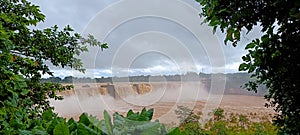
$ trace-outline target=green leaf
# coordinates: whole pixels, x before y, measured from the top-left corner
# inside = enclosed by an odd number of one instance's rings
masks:
[[[242,56],[243,61],[247,62],[251,61],[251,59],[249,55],[245,55],[247,56]]]
[[[76,123],[74,122],[76,121],[72,118],[70,119],[69,119],[67,123],[68,123],[68,125]]]
[[[251,49],[255,47],[255,43],[252,42],[252,43],[247,44],[245,48],[247,51],[247,49]]]
[[[97,135],[98,133],[91,128],[81,123],[79,123],[79,125],[77,127],[77,131],[78,135]]]
[[[106,110],[104,110],[104,117],[105,125],[107,129],[108,135],[113,135],[113,131],[112,124],[110,116]]]
[[[42,117],[44,121],[45,120],[47,122],[51,121],[52,119],[53,113],[51,109],[49,109],[45,111],[42,113]]]
[[[225,8],[224,8],[220,10],[219,9],[218,13],[226,12],[230,12]]]
[[[106,43],[102,44],[101,45],[102,50],[103,49],[107,49],[108,48],[108,44]]]
[[[5,109],[3,108],[1,108],[0,111],[0,115],[5,115],[6,113]]]
[[[245,63],[241,63],[243,64],[240,64],[239,69],[239,71],[247,71],[245,70],[249,69],[249,65]]]
[[[148,115],[146,110],[147,109],[143,108],[139,117],[138,121],[147,121],[148,120],[148,116],[146,115]]]
[[[232,42],[233,42],[233,35],[232,37],[234,30],[232,27],[229,27],[227,30],[226,42],[226,44],[228,40]]]
[[[33,129],[32,132],[32,134],[37,135],[48,135],[46,131],[44,130],[37,129]]]
[[[20,130],[18,133],[18,134],[23,135],[33,135],[33,132],[28,130]]]
[[[213,29],[213,34],[215,34],[218,27],[216,26],[214,26]]]
[[[168,134],[169,135],[181,135],[180,130],[178,127],[174,127],[176,128],[172,128]]]
[[[133,113],[134,114],[132,110],[130,109],[128,112],[126,117],[130,117]]]
[[[114,113],[113,116],[114,120],[113,118],[114,123],[114,127],[122,127],[126,125],[124,125],[126,122],[125,118],[121,115],[117,113]]]
[[[141,134],[144,135],[150,135],[154,134],[153,135],[158,133],[158,130],[160,126],[160,123],[157,121],[153,122],[145,122],[147,123],[137,125],[136,128],[137,130],[142,131]]]
[[[240,30],[235,30],[234,32],[234,36],[235,40],[239,41],[240,39]]]
[[[154,111],[154,109],[152,108],[147,111],[147,116],[149,120],[153,120],[152,119]]]
[[[57,118],[54,118],[51,122],[49,126],[48,126],[46,130],[47,130],[47,133],[52,134],[53,134],[53,131],[55,127],[58,123],[58,122]]]
[[[28,89],[23,89],[21,93],[20,94],[24,96],[30,92],[30,90]]]
[[[251,73],[256,69],[255,66],[249,66],[248,73]]]
[[[19,106],[18,105],[18,97],[19,97],[14,91],[13,95],[13,99],[12,97],[11,104],[15,107]]]
[[[67,125],[66,126],[66,122],[62,122],[58,123],[55,127],[53,131],[53,135],[69,135],[69,129]]]
[[[269,36],[267,35],[265,35],[261,37],[262,42],[268,42],[269,40]]]
[[[90,123],[89,119],[86,113],[83,113],[79,118],[79,122],[85,124],[87,127]]]

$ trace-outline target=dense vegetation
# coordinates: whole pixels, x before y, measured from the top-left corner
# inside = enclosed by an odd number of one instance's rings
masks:
[[[175,74],[177,75],[157,75],[153,76],[149,75],[131,76],[127,77],[116,77],[118,76],[112,77],[108,77],[94,78],[86,77],[80,78],[71,76],[67,76],[63,78],[57,77],[42,78],[42,82],[51,82],[70,83],[74,83],[72,82],[79,83],[95,82],[99,83],[116,82],[128,82],[126,81],[133,82],[149,82],[150,78],[152,82],[160,82],[163,78],[167,81],[193,81],[206,80],[210,80],[213,74],[191,72],[187,72],[186,74],[181,75]],[[243,81],[245,82],[249,81],[250,77],[250,75],[246,73],[235,73],[231,74],[226,74],[226,76],[230,79],[238,78],[238,79]],[[225,75],[220,73],[221,74],[214,74],[215,75]]]
[[[104,113],[104,120],[99,120],[93,116],[89,116],[88,114],[84,113],[80,116],[79,121],[75,121],[72,118],[67,121],[64,118],[58,117],[51,112],[50,110],[43,113],[41,121],[44,125],[44,129],[27,131],[20,131],[19,134],[46,134],[63,135],[67,135],[71,134],[76,135],[76,134],[81,135],[117,135],[134,134],[132,135],[141,134],[147,134],[145,135],[155,134],[160,135],[167,134],[167,131],[164,125],[161,124],[157,121],[151,122],[153,114],[153,109],[148,109],[150,110],[143,109],[140,114],[139,112],[134,113],[132,110],[128,111],[127,115],[125,116],[115,113],[113,115],[113,120],[106,110]]]
[[[166,128],[165,124],[159,123],[158,119],[151,122],[154,110],[152,109],[147,110],[144,108],[140,113],[129,110],[126,116],[121,115],[116,112],[113,115],[113,120],[106,110],[103,114],[104,118],[105,119],[99,120],[94,116],[84,113],[80,116],[78,121],[76,121],[72,118],[68,120],[64,118],[59,117],[50,110],[44,111],[41,118],[37,120],[43,125],[39,127],[29,130],[19,130],[18,134],[46,134],[63,135],[76,134],[83,135],[87,134],[96,135],[121,135],[125,134],[142,135],[153,135],[151,134],[160,135],[207,135],[211,134],[218,135],[232,135],[241,134],[250,135],[254,134],[261,135],[275,135],[277,132],[276,127],[272,125],[270,118],[272,117],[267,115],[263,116],[258,116],[254,113],[250,113],[249,115],[237,114],[230,113],[229,115],[226,115],[223,110],[219,108],[211,112],[212,118],[203,126],[199,122],[201,115],[201,113],[196,114],[190,109],[184,106],[178,106],[178,109],[174,112],[177,114],[181,124],[177,127]],[[260,122],[254,122],[249,119],[260,118]]]
[[[80,77],[67,76],[63,78],[58,77],[54,77],[44,78],[40,80],[43,82],[48,82],[69,83],[84,83],[95,82],[99,83],[118,82],[128,82],[126,81],[133,82],[149,82],[150,78],[152,82],[160,82],[163,78],[167,81],[169,82],[174,81],[180,82],[181,81],[192,81],[211,80],[212,75],[216,75],[225,76],[228,81],[230,81],[239,82],[236,84],[240,85],[250,80],[250,74],[246,73],[236,73],[222,74],[224,73],[214,74],[199,73],[193,72],[187,72],[186,74],[180,75],[165,75],[159,76],[143,75],[139,76],[119,77],[110,77],[92,78],[88,77],[78,78]]]
[[[248,135],[273,135],[277,134],[277,130],[275,126],[273,126],[271,120],[273,116],[266,114],[262,116],[259,116],[255,113],[243,114],[225,113],[223,109],[219,108],[216,109],[211,112],[212,118],[203,126],[198,122],[201,117],[201,113],[197,113],[187,107],[183,106],[179,106],[175,112],[178,116],[180,122],[179,129],[175,128],[169,133],[174,133],[192,135],[204,135],[208,134],[219,135],[235,135],[239,134]],[[255,122],[253,119],[259,118],[259,122]]]
[[[205,21],[212,27],[215,32],[218,28],[222,31],[226,33],[225,44],[229,41],[235,46],[237,45],[241,38],[241,32],[246,31],[250,32],[254,27],[259,25],[263,34],[259,39],[255,39],[244,47],[249,53],[242,57],[244,63],[241,64],[239,68],[242,71],[246,71],[257,79],[246,84],[249,90],[256,91],[259,84],[267,85],[268,93],[265,97],[269,102],[268,106],[274,107],[276,112],[279,112],[274,122],[280,130],[280,133],[285,134],[289,134],[300,133],[300,79],[298,75],[300,71],[300,63],[299,59],[300,55],[300,0],[237,0],[233,1],[227,0],[197,0],[202,6],[201,16],[205,16]]]
[[[74,32],[70,26],[67,26],[61,30],[56,26],[44,29],[34,29],[38,22],[44,21],[45,17],[40,11],[38,7],[25,0],[0,0],[0,7],[0,83],[0,134],[53,134],[57,135],[80,134],[106,134],[110,135],[115,134],[256,134],[275,134],[276,130],[272,127],[268,121],[261,123],[249,122],[246,116],[240,115],[236,118],[233,114],[229,119],[223,116],[224,111],[220,109],[213,111],[214,117],[203,128],[198,121],[201,115],[197,114],[184,107],[179,107],[178,113],[181,123],[179,127],[168,129],[162,124],[157,121],[151,121],[154,109],[148,110],[144,109],[139,113],[135,113],[130,110],[125,117],[117,113],[113,113],[113,121],[109,114],[105,111],[103,120],[98,120],[94,117],[86,114],[81,115],[79,121],[69,120],[59,117],[53,112],[53,108],[49,104],[49,99],[63,99],[57,96],[55,92],[73,88],[70,86],[64,86],[58,83],[48,82],[41,83],[41,76],[45,74],[53,75],[45,61],[46,61],[63,68],[68,67],[84,72],[81,61],[75,57],[82,52],[87,51],[87,45],[98,46],[101,48],[107,48],[107,45],[99,42],[92,36],[85,38]],[[258,83],[265,83],[270,90],[269,98],[274,98],[272,105],[279,104],[277,110],[283,112],[277,118],[277,123],[281,132],[297,132],[299,128],[299,105],[296,101],[299,92],[295,91],[299,88],[298,81],[294,74],[297,74],[299,66],[289,62],[289,60],[294,58],[296,63],[299,54],[298,49],[299,29],[293,25],[298,26],[299,19],[298,11],[289,4],[285,4],[280,1],[273,6],[284,5],[291,6],[287,8],[278,7],[278,9],[283,10],[282,14],[290,18],[283,20],[277,19],[280,27],[277,36],[271,31],[274,27],[267,27],[267,36],[262,37],[262,44],[259,39],[246,47],[255,49],[243,59],[248,63],[243,64],[240,68],[251,72],[255,71]],[[266,60],[264,56],[272,56],[270,62],[280,61],[285,66],[271,66],[260,61],[255,61],[251,64],[251,58]],[[230,38],[233,33],[239,34],[235,28],[229,28],[228,41],[234,41],[240,38]],[[273,47],[265,48],[269,42],[279,45],[276,53],[272,52]],[[297,47],[293,47],[294,52],[290,52],[289,46],[293,44]],[[214,10],[216,3],[211,7],[207,7]],[[265,24],[263,21],[263,26],[270,26],[270,23]],[[221,13],[226,10],[215,9]],[[223,23],[221,20],[215,19],[219,21],[215,24]],[[256,86],[256,83],[250,83],[250,86]],[[250,23],[246,28],[253,28]],[[296,71],[289,67],[296,66]],[[286,10],[292,10],[286,15]],[[282,44],[287,45],[287,47],[279,46]],[[208,10],[209,14],[203,14],[209,16],[211,11]],[[288,88],[290,92],[283,91]],[[299,2],[294,4],[299,7]],[[277,86],[276,81],[281,82]],[[287,20],[289,25],[284,24]],[[212,16],[220,17],[215,14]],[[261,20],[265,21],[265,17]]]
[[[63,98],[56,96],[56,91],[59,91],[71,88],[73,86],[63,86],[57,83],[40,83],[42,74],[52,74],[45,62],[46,61],[52,63],[53,66],[70,67],[83,72],[82,64],[80,60],[74,57],[84,51],[87,51],[87,45],[98,46],[102,48],[107,48],[107,44],[102,44],[96,40],[91,36],[84,38],[74,32],[70,26],[67,26],[61,30],[56,26],[42,30],[33,28],[39,22],[44,21],[45,16],[41,14],[38,7],[25,0],[0,0],[0,7],[0,79],[0,134],[19,134],[28,132],[43,133],[47,128],[47,123],[51,118],[43,119],[44,114],[52,112],[48,99],[50,98],[59,99]]]

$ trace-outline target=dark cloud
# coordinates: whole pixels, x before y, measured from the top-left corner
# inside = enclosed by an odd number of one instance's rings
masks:
[[[41,11],[46,15],[46,19],[44,23],[39,24],[38,28],[39,27],[41,28],[53,26],[55,24],[61,27],[63,27],[67,25],[71,25],[77,32],[81,32],[88,23],[92,18],[94,16],[101,10],[108,6],[112,3],[118,1],[116,0],[86,0],[88,1],[82,0],[29,0],[33,3],[39,6],[40,6]]]
[[[184,70],[194,70],[203,71],[203,68],[209,72],[214,68],[218,69],[226,66],[226,72],[236,72],[236,69],[241,61],[241,56],[245,54],[243,43],[245,44],[255,37],[261,34],[258,28],[241,40],[241,45],[237,47],[227,46],[223,45],[224,34],[217,32],[216,37],[212,38],[205,37],[211,35],[211,29],[204,25],[199,25],[203,20],[199,18],[198,13],[200,6],[193,0],[178,1],[167,4],[164,4],[168,1],[153,1],[153,7],[149,4],[149,7],[142,7],[146,5],[131,4],[125,0],[124,1],[112,0],[90,0],[86,1],[80,0],[51,0],[47,1],[31,0],[35,4],[39,5],[42,11],[46,16],[45,22],[38,25],[39,28],[49,27],[56,24],[62,27],[70,24],[77,32],[85,34],[93,34],[98,38],[105,42],[109,43],[109,49],[102,51],[96,48],[91,48],[91,51],[82,56],[84,62],[88,62],[86,68],[95,68],[99,69],[97,74],[102,73],[106,75],[110,74],[113,68],[129,68],[131,73],[154,72],[163,71],[161,72]],[[134,18],[129,18],[123,22],[118,22],[123,17],[129,14],[133,14],[140,15],[138,14],[149,13],[153,13],[153,16],[138,16]],[[113,24],[119,24],[108,31],[106,28]],[[121,55],[123,56],[115,62],[116,57]],[[101,14],[105,14],[104,18],[98,18]],[[179,21],[177,20],[188,18],[188,20]],[[144,3],[151,3],[152,1],[143,1]],[[219,41],[219,45],[214,44]],[[55,72],[60,72],[57,68]],[[163,16],[171,16],[168,18]],[[176,64],[176,68],[170,68],[175,66]],[[93,25],[93,27],[88,26]]]

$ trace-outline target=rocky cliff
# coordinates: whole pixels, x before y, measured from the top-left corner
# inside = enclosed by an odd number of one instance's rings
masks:
[[[102,95],[108,95],[116,99],[118,99],[130,96],[139,95],[143,95],[148,93],[152,91],[153,87],[149,84],[144,83],[132,84],[111,84],[107,83],[109,84],[76,84],[74,89],[73,90],[69,90],[63,91],[58,93],[58,95],[64,96],[68,96],[79,95],[82,97],[90,97]]]

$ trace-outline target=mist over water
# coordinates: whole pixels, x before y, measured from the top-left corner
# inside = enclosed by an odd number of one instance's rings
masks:
[[[198,81],[192,82],[157,82],[145,83],[151,85],[151,91],[143,94],[139,94],[135,93],[129,83],[114,83],[115,91],[118,98],[112,96],[108,94],[104,95],[96,90],[101,85],[97,84],[89,84],[89,88],[83,88],[83,84],[75,84],[74,93],[63,93],[60,95],[64,96],[64,100],[60,101],[50,100],[51,105],[55,107],[55,111],[61,116],[69,118],[72,117],[78,117],[81,113],[86,112],[97,117],[101,118],[104,110],[106,110],[111,113],[115,112],[124,113],[131,109],[135,111],[141,111],[142,107],[151,108],[160,108],[155,110],[154,116],[156,114],[158,119],[165,119],[164,121],[168,121],[167,119],[176,119],[174,112],[178,105],[184,105],[193,108],[196,101],[204,101],[208,98],[208,93],[203,84]],[[162,113],[158,111],[163,110]]]

